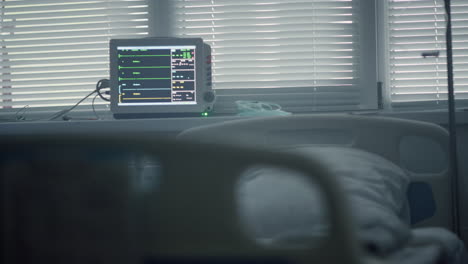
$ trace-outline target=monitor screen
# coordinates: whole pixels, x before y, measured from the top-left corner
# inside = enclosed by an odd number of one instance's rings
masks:
[[[212,91],[211,74],[211,48],[199,38],[142,38],[140,39],[114,39],[110,41],[110,66],[111,110],[116,118],[166,116],[173,114],[184,116],[191,115],[197,115],[211,111],[214,101],[214,95]]]
[[[185,46],[117,46],[118,58],[118,105],[126,105],[130,106],[141,105],[196,104],[196,47],[191,45]]]

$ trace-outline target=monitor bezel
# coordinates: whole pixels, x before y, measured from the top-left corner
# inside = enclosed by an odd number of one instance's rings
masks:
[[[205,67],[204,52],[204,44],[202,38],[142,38],[138,39],[112,39],[109,46],[110,56],[110,78],[111,112],[115,115],[136,115],[140,114],[144,117],[153,115],[170,114],[198,114],[206,111],[206,107],[203,101],[203,94],[205,91],[204,72],[203,67]],[[196,81],[195,86],[196,98],[196,104],[140,105],[119,105],[117,100],[118,96],[118,47],[129,46],[135,47],[142,46],[195,46],[195,71]]]

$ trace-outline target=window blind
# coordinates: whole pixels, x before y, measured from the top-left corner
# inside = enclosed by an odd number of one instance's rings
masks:
[[[388,4],[388,13],[389,63],[389,75],[390,97],[393,106],[445,106],[447,98],[447,85],[445,41],[446,24],[444,4],[444,0],[390,0]],[[468,97],[468,2],[464,0],[452,0],[452,24],[454,67],[455,97],[459,103],[466,104]],[[423,58],[422,53],[430,51],[440,51],[440,56]]]
[[[119,37],[133,37],[147,34],[148,29],[147,6],[145,0],[84,0],[70,1],[48,0],[0,0],[1,56],[1,62],[0,109],[8,108],[70,106],[74,104],[94,89],[97,81],[103,78],[109,78],[108,65],[108,43],[110,38]],[[90,103],[91,99],[83,104]]]
[[[290,105],[299,104],[304,100],[311,104],[351,106],[360,104],[358,81],[360,77],[359,60],[359,1],[341,0],[324,1],[314,0],[299,1],[295,0],[239,0],[235,1],[223,0],[176,0],[175,5],[174,26],[176,35],[188,37],[200,37],[212,46],[212,55],[214,88],[219,92],[242,94],[251,93],[261,98],[262,95],[270,95],[278,91],[280,97],[286,94],[290,97]],[[293,93],[299,94],[292,98]]]

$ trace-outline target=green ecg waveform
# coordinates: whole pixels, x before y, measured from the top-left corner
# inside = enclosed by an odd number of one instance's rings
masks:
[[[172,68],[169,66],[127,66],[129,67],[123,66],[119,66],[119,69],[142,69],[159,68]]]
[[[126,55],[118,54],[118,58],[127,57],[158,57],[167,56],[171,56],[170,54],[156,55]]]
[[[172,78],[125,78],[119,77],[119,81],[123,81],[130,80],[132,81],[137,80],[169,80]]]

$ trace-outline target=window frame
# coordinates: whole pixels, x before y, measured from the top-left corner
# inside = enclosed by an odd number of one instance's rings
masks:
[[[377,78],[381,85],[381,100],[382,108],[388,110],[392,109],[391,94],[391,90],[388,84],[388,80],[390,79],[389,64],[389,42],[387,38],[389,32],[387,27],[388,19],[386,10],[388,9],[388,0],[378,1],[376,5],[375,14],[377,18],[376,21],[377,34],[376,39],[377,53],[376,51],[378,68],[377,71]]]

